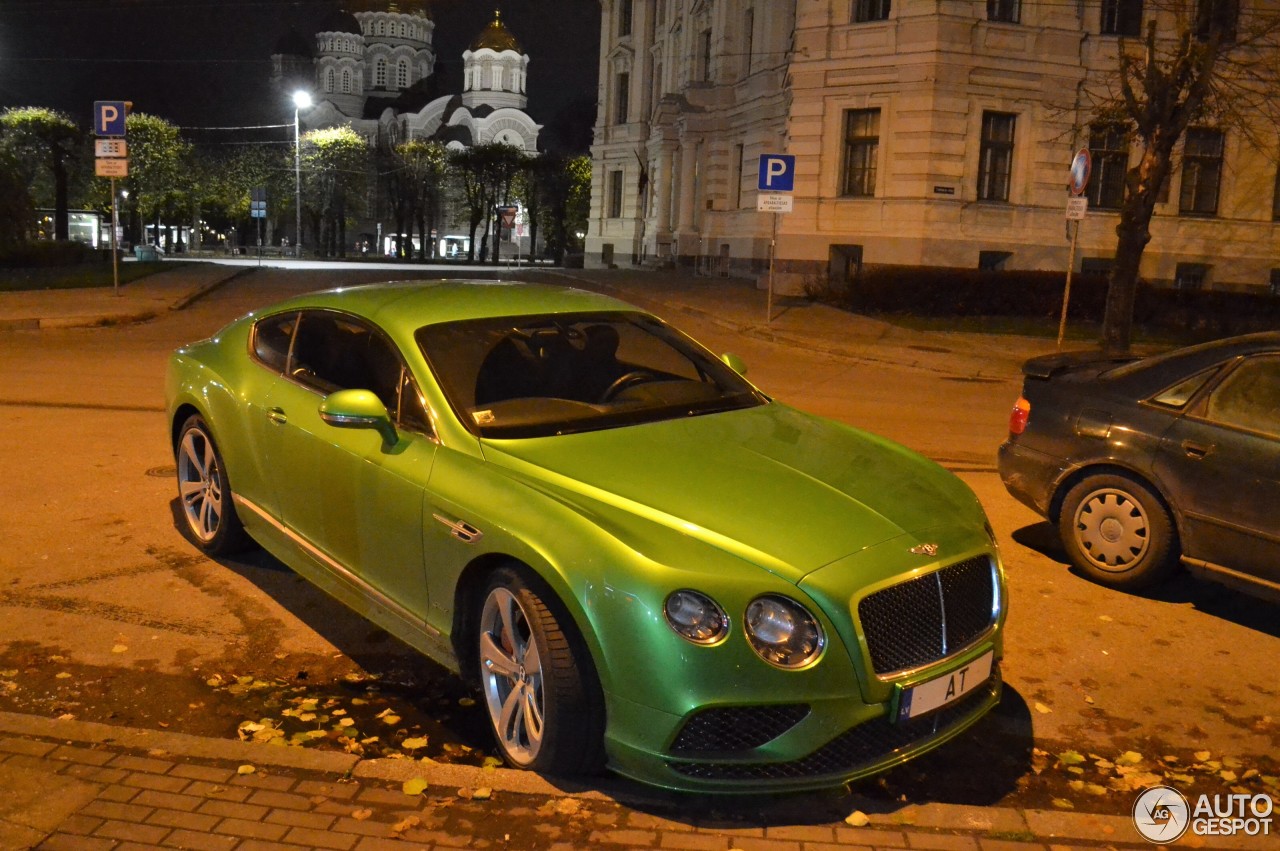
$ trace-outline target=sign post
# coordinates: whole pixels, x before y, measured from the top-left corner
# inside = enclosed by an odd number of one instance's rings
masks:
[[[127,113],[131,103],[123,101],[96,101],[94,105],[94,135],[100,138],[95,139],[95,176],[109,177],[112,208],[111,248],[113,272],[113,294],[119,297],[118,252],[118,214],[116,190],[116,177],[128,177],[127,145],[125,141]]]
[[[1082,147],[1076,152],[1070,165],[1069,196],[1066,211],[1066,220],[1071,222],[1072,235],[1057,342],[1058,350],[1062,347],[1067,319],[1071,284],[1080,223],[1086,216],[1088,201],[1083,195],[1091,173],[1091,157],[1088,148]]]
[[[757,211],[773,212],[769,259],[769,271],[766,310],[766,321],[771,324],[777,234],[780,215],[793,211],[793,198],[795,166],[795,156],[783,154],[761,154],[759,164]]]

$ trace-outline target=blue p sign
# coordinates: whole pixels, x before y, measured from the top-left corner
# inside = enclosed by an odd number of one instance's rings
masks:
[[[759,174],[758,189],[762,191],[785,192],[793,191],[794,185],[795,156],[780,154],[761,154],[759,162]]]
[[[95,101],[94,106],[94,132],[95,136],[116,137],[122,137],[126,135],[126,103],[122,101]]]

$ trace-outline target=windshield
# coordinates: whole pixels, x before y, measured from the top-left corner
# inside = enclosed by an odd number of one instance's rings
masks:
[[[684,335],[650,315],[626,312],[475,319],[425,326],[415,333],[419,345],[459,419],[477,436],[496,438],[536,437],[616,427],[756,406],[768,402],[733,370]]]

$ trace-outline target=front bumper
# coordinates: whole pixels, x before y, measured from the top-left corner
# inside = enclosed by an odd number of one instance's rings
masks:
[[[1000,702],[1002,682],[997,661],[989,679],[955,701],[926,716],[903,722],[894,721],[892,701],[868,705],[858,696],[798,703],[727,707],[722,710],[744,728],[733,732],[727,723],[695,742],[686,734],[698,713],[682,720],[626,700],[610,700],[610,732],[606,745],[612,770],[648,784],[685,791],[743,793],[828,789],[887,769],[936,748],[966,730]],[[944,666],[929,670],[926,679],[960,668],[990,652],[999,653],[998,642],[985,640]],[[752,739],[763,726],[770,735],[775,728],[786,727],[779,734],[757,745]]]

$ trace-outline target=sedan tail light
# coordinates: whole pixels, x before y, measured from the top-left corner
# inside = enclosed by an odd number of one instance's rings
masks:
[[[1009,431],[1011,435],[1019,435],[1023,433],[1027,426],[1029,419],[1031,407],[1030,402],[1024,397],[1019,397],[1014,406],[1011,412],[1009,422]]]

